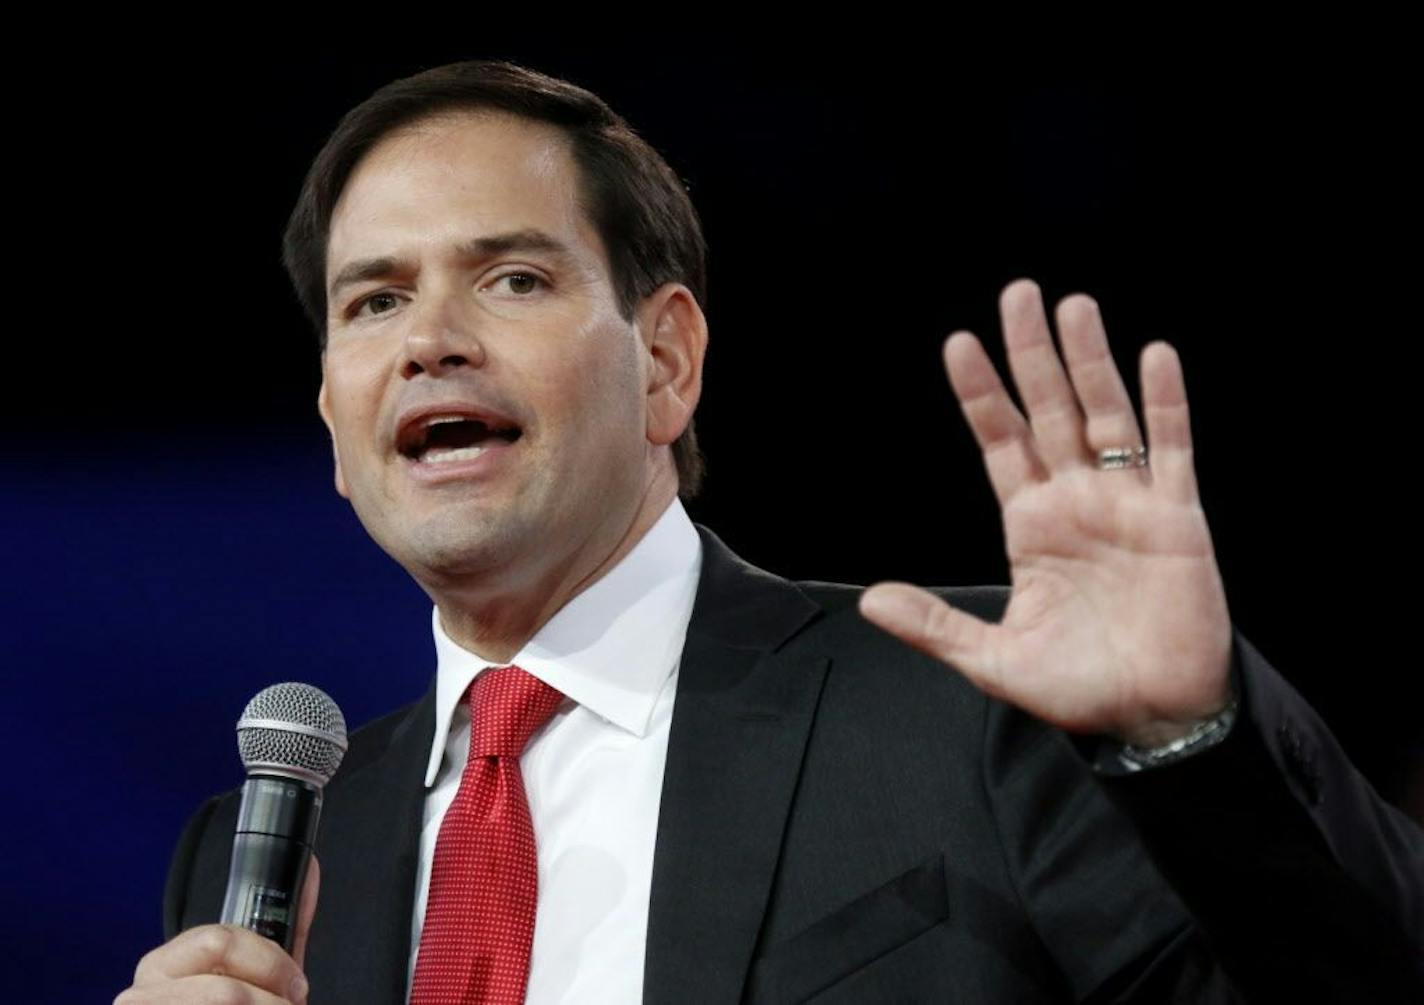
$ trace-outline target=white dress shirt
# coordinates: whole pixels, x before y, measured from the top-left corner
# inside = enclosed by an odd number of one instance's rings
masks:
[[[548,724],[533,735],[520,760],[537,845],[538,903],[526,1001],[532,1005],[552,1003],[624,1003],[641,1001],[652,867],[663,774],[679,664],[701,567],[701,542],[680,501],[674,500],[651,529],[616,566],[561,608],[510,661],[567,696]],[[412,930],[411,977],[417,958],[434,850],[441,822],[456,791],[468,757],[469,713],[459,702],[472,679],[492,664],[449,640],[436,612],[432,621],[438,662],[435,731],[428,769]]]

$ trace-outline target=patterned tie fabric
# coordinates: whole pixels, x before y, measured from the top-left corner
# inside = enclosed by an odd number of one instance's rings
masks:
[[[467,691],[472,720],[469,756],[457,792],[441,824],[434,853],[429,890],[411,996],[411,1005],[515,1005],[524,1001],[537,904],[537,862],[534,835],[518,760],[533,733],[548,721],[565,696],[515,665],[482,671]]]

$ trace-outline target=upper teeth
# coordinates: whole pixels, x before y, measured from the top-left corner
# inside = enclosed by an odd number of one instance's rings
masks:
[[[428,418],[423,424],[428,428],[434,425],[466,421],[476,421],[467,416],[455,415],[441,415]]]

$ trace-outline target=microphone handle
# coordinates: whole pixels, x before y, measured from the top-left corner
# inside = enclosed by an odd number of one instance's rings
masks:
[[[322,788],[310,782],[279,775],[250,774],[243,788],[226,893],[220,919],[221,923],[239,925],[277,942],[289,953],[292,949],[301,892],[313,846],[322,802]]]

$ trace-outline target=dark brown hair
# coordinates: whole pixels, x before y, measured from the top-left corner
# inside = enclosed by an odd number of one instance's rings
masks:
[[[345,115],[311,165],[284,234],[283,261],[304,310],[325,347],[327,310],[325,278],[328,235],[332,212],[350,176],[363,157],[385,137],[402,127],[442,113],[465,111],[500,111],[559,127],[568,136],[581,183],[580,202],[609,254],[612,284],[621,315],[630,322],[639,302],[666,282],[685,284],[701,305],[706,303],[706,248],[699,219],[682,182],[664,159],[598,96],[573,84],[505,62],[471,61],[438,67],[384,86]],[[672,447],[681,498],[691,499],[699,490],[705,466],[691,421]]]

